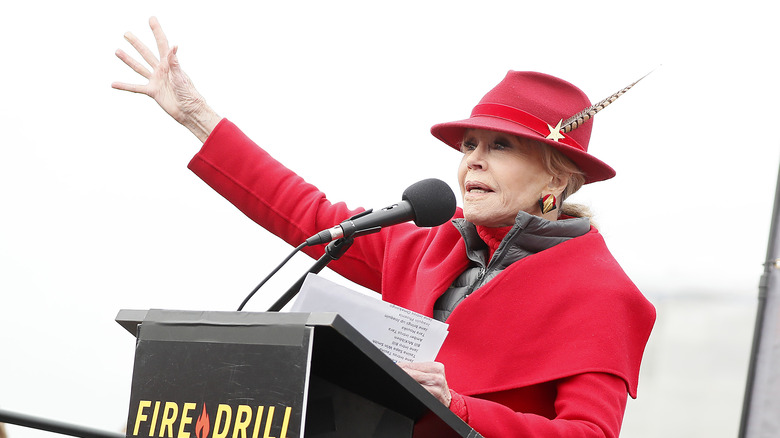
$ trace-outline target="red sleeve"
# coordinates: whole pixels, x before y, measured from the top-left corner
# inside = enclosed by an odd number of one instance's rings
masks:
[[[486,438],[523,437],[612,438],[618,437],[627,399],[627,394],[624,380],[612,375],[603,373],[585,373],[558,381],[555,403],[556,416],[552,420],[540,415],[517,412],[503,404],[477,397],[461,396],[465,409],[461,406],[460,402],[456,404],[457,414],[474,429]],[[507,391],[510,398],[513,391]]]
[[[362,210],[349,210],[344,203],[332,204],[323,193],[277,161],[245,135],[241,130],[224,118],[213,131],[199,152],[193,157],[188,166],[193,172],[255,222],[292,245],[297,246],[316,233],[334,226]],[[381,270],[384,254],[383,235],[362,236],[344,256],[330,265],[333,269],[365,287],[378,291],[381,287]],[[303,251],[315,258],[320,257],[324,251],[324,245],[307,248]]]

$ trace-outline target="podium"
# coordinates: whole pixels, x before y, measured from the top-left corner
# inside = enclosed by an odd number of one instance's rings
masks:
[[[121,310],[115,320],[137,338],[126,437],[235,438],[319,438],[352,437],[476,438],[481,436],[436,399],[336,313],[294,313],[206,312],[162,310]]]

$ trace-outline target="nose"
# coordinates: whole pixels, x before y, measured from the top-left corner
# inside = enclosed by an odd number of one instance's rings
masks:
[[[488,148],[485,142],[479,142],[479,144],[471,151],[467,153],[465,159],[467,165],[469,169],[479,169],[484,170],[488,161],[486,161]]]

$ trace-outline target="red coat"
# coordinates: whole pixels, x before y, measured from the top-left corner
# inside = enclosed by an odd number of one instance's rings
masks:
[[[618,435],[628,393],[635,398],[642,354],[655,319],[655,310],[636,288],[609,253],[600,234],[595,230],[514,263],[458,306],[448,319],[449,334],[437,359],[445,365],[448,385],[462,396],[453,408],[476,430],[486,437],[521,436],[611,437]],[[321,192],[273,159],[226,119],[219,124],[189,166],[196,174],[256,222],[293,245],[356,214],[342,203],[331,204]],[[403,223],[355,240],[350,250],[330,267],[353,281],[381,293],[383,299],[431,317],[435,301],[468,265],[463,239],[452,224],[426,229]],[[321,256],[321,246],[305,249],[313,257]]]

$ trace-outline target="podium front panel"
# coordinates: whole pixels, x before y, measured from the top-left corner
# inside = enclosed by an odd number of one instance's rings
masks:
[[[313,329],[305,326],[247,326],[184,324],[168,324],[145,320],[139,328],[126,437],[179,437],[206,438],[251,437],[301,437],[306,403]]]

